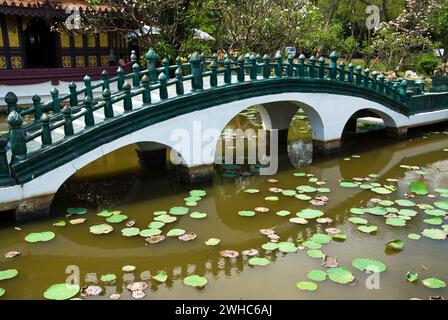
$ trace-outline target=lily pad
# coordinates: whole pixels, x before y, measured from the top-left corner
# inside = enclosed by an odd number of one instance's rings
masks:
[[[338,184],[342,187],[347,188],[358,188],[359,186],[359,184],[353,181],[342,181]]]
[[[402,207],[413,207],[417,205],[413,202],[414,201],[404,199],[400,199],[395,201],[396,204]]]
[[[298,194],[294,196],[296,197],[294,198],[296,198],[303,201],[308,201],[312,199],[313,198],[305,194]]]
[[[315,219],[323,216],[325,214],[322,211],[314,209],[305,209],[295,214],[299,217],[305,219]]]
[[[53,226],[58,227],[64,227],[66,226],[66,222],[62,220],[60,221],[56,221],[58,222],[53,223]]]
[[[85,208],[68,208],[66,211],[68,217],[74,215],[82,215],[86,214],[88,210]]]
[[[136,236],[140,234],[140,230],[141,229],[132,227],[133,228],[126,228],[121,230],[122,235],[126,237],[132,237]]]
[[[155,236],[162,234],[162,230],[158,229],[144,229],[146,230],[141,230],[139,233],[140,236],[143,237],[147,238]]]
[[[393,190],[392,192],[391,190],[384,187],[377,187],[370,190],[378,194],[385,195],[392,194]]]
[[[413,210],[407,209],[400,209],[402,210],[398,210],[400,211],[398,212],[400,216],[415,217],[418,213],[418,212]]]
[[[423,221],[424,223],[432,225],[440,225],[442,224],[444,220],[440,217],[431,217],[433,218],[425,219]]]
[[[304,185],[302,186],[298,186],[296,189],[300,192],[309,193],[313,193],[317,191],[317,188],[309,186]]]
[[[169,213],[172,215],[176,216],[180,216],[188,214],[189,210],[189,208],[183,207],[175,207],[171,208]]]
[[[320,270],[310,270],[312,271],[308,272],[307,277],[311,280],[321,282],[326,280],[327,276],[327,272]]]
[[[284,196],[291,197],[295,196],[298,193],[294,190],[283,190],[282,193]]]
[[[298,282],[296,286],[297,286],[297,288],[303,291],[316,291],[318,289],[318,285],[312,282]]]
[[[184,201],[187,203],[194,202],[196,203],[200,201],[201,199],[201,197],[189,196],[191,197],[184,198]]]
[[[368,224],[368,220],[361,218],[355,217],[351,217],[353,218],[349,218],[348,221],[354,224],[361,225],[366,225]]]
[[[280,211],[279,211],[275,214],[281,217],[285,217],[291,215],[291,212],[284,210]]]
[[[205,194],[207,194],[205,190],[192,190],[191,192],[190,190],[190,195],[192,196],[203,197],[207,195]]]
[[[374,226],[359,226],[357,229],[362,232],[365,233],[370,234],[376,232],[378,229],[378,227]]]
[[[0,271],[0,281],[2,280],[6,280],[11,279],[17,276],[19,272],[15,269],[10,269],[6,270]]]
[[[347,235],[346,234],[342,232],[337,232],[339,233],[332,234],[332,238],[337,241],[345,241],[347,239]]]
[[[383,216],[387,214],[388,213],[386,209],[376,206],[378,207],[374,207],[366,209],[364,211],[369,214],[377,216]]]
[[[28,234],[25,238],[25,241],[29,242],[29,243],[46,242],[51,240],[55,238],[55,233],[47,231],[48,232],[32,233]]]
[[[167,281],[168,277],[167,273],[164,271],[159,271],[156,275],[152,277],[155,280],[162,283]]]
[[[242,217],[252,217],[256,216],[256,212],[254,211],[239,211],[238,214]]]
[[[114,216],[115,211],[109,210],[104,210],[102,211],[98,213],[97,212],[97,216],[107,218],[112,216],[113,214]]]
[[[302,246],[306,248],[316,250],[316,249],[320,249],[322,248],[322,244],[316,242],[310,241],[306,241],[302,243]]]
[[[55,284],[51,286],[44,292],[44,296],[46,299],[53,300],[67,300],[71,298],[72,298],[78,294],[80,290],[80,286],[78,285],[71,285],[64,283],[60,284]]]
[[[279,243],[278,244],[278,248],[281,252],[286,253],[293,253],[297,252],[298,248],[296,247],[294,243],[290,242],[281,242]]]
[[[309,239],[313,242],[318,243],[323,245],[328,244],[331,242],[331,237],[325,234],[315,234]]]
[[[172,223],[178,220],[177,219],[177,218],[173,216],[167,215],[161,215],[154,218],[155,221],[162,222],[166,224]]]
[[[443,217],[447,215],[448,213],[446,211],[439,209],[430,209],[423,211],[428,215],[438,217]]]
[[[204,287],[208,282],[209,281],[205,278],[197,275],[192,275],[185,278],[184,277],[183,283],[186,285],[194,287]]]
[[[307,250],[307,252],[306,252],[309,257],[315,259],[321,259],[325,256],[323,252],[321,250],[315,249],[311,249],[313,250]]]
[[[271,242],[270,242],[263,244],[262,247],[264,250],[269,251],[274,251],[278,249],[279,249],[279,244]]]
[[[382,200],[382,201],[378,203],[382,206],[389,207],[395,204],[393,201],[387,200]]]
[[[220,245],[218,244],[222,241],[220,239],[216,238],[211,238],[204,242],[208,246],[215,246]]]
[[[178,237],[184,235],[186,231],[182,229],[174,229],[170,230],[167,234],[168,237]]]
[[[434,205],[438,208],[444,210],[448,210],[448,201],[444,201],[442,202],[435,202]]]
[[[243,192],[251,194],[256,194],[260,193],[260,190],[256,189],[247,189]]]
[[[423,235],[428,238],[435,240],[445,240],[447,236],[447,234],[445,231],[438,229],[424,229],[422,232]]]
[[[267,197],[266,196],[265,201],[270,202],[278,202],[279,200],[279,198],[275,196],[269,196],[271,197]]]
[[[105,274],[107,275],[102,275],[100,279],[102,282],[109,283],[115,281],[117,278],[118,277],[114,274]]]
[[[122,267],[122,271],[127,273],[132,272],[134,272],[136,269],[136,267],[131,265],[127,265]]]
[[[113,215],[107,218],[106,221],[106,222],[114,224],[118,224],[123,222],[124,221],[128,219],[129,218],[125,215],[120,214],[116,215]]]
[[[429,194],[429,191],[427,185],[421,182],[414,182],[409,186],[409,190],[413,193],[417,194],[418,195],[424,196]]]
[[[164,227],[165,225],[165,223],[158,221],[154,221],[152,222],[148,225],[149,230],[150,229],[160,229]]]
[[[442,280],[437,278],[431,277],[433,278],[429,278],[422,280],[423,285],[429,288],[434,289],[439,289],[444,288],[446,287],[446,283]]]
[[[352,261],[352,265],[359,270],[366,272],[376,272],[378,273],[386,271],[387,268],[385,264],[380,261],[372,259],[363,258],[359,258]]]
[[[269,259],[265,258],[252,258],[250,259],[249,259],[248,263],[253,266],[266,266],[270,264],[271,263]]]
[[[418,274],[416,273],[407,272],[406,278],[408,282],[416,282],[418,279]]]
[[[207,214],[206,213],[198,212],[194,212],[190,214],[190,218],[195,219],[203,219],[207,217]]]
[[[363,209],[361,208],[351,208],[350,211],[353,214],[360,215],[364,215],[365,213]]]
[[[328,270],[327,273],[330,280],[337,283],[342,284],[347,284],[352,282],[356,279],[355,278],[349,269],[348,269],[344,267],[336,267],[338,268],[333,268]]]
[[[414,240],[420,240],[421,238],[421,236],[417,234],[409,234],[408,237],[409,239]]]
[[[391,226],[398,227],[405,227],[406,225],[406,221],[402,219],[398,218],[387,218],[386,220],[386,224]]]
[[[169,213],[166,211],[157,211],[153,212],[153,215],[157,217],[158,216],[166,215]]]
[[[112,232],[114,230],[112,226],[108,224],[99,224],[90,227],[90,233],[97,235],[104,234],[108,234]]]
[[[396,240],[392,240],[386,243],[386,247],[395,250],[403,250],[404,246],[404,241],[398,239]]]

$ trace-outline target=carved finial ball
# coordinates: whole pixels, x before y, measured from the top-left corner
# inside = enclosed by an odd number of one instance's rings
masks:
[[[84,82],[88,82],[91,81],[91,77],[88,75],[86,75],[83,79]]]
[[[323,64],[323,62],[324,64],[326,60],[322,55],[319,59],[319,63]]]
[[[86,96],[84,100],[84,104],[91,104],[92,102],[92,98],[90,96]]]
[[[256,62],[257,59],[255,55],[253,53],[251,56],[250,54],[249,60],[252,62]]]
[[[101,74],[103,78],[104,77],[108,77],[109,75],[108,71],[107,70],[103,70]]]
[[[240,55],[238,59],[238,62],[244,62],[245,61],[245,57],[242,55]]]
[[[309,60],[312,64],[313,63],[317,60],[316,59],[314,55],[310,57]]]
[[[7,119],[7,123],[12,127],[17,127],[22,125],[23,123],[23,119],[19,113],[15,111],[13,111],[8,115]]]
[[[124,73],[124,70],[120,65],[117,69],[116,73],[117,71],[117,75],[118,74]]]
[[[126,90],[131,90],[131,85],[127,82],[125,82],[123,86],[123,89]]]
[[[357,66],[357,71],[362,71],[362,66],[360,65]]]
[[[158,78],[159,82],[162,82],[167,80],[167,75],[166,77],[165,73],[162,72],[162,74],[161,72]]]
[[[59,94],[59,90],[55,87],[53,87],[50,92],[52,96],[53,95],[55,96]]]
[[[34,103],[39,103],[41,101],[41,97],[38,95],[34,95],[32,99]]]
[[[146,75],[143,75],[142,79],[141,77],[141,82],[146,83],[144,82],[149,83],[150,79],[148,76],[149,75],[144,74]]]
[[[183,76],[183,71],[181,67],[180,66],[176,69],[175,74],[177,78],[178,76],[178,78]]]
[[[18,99],[15,93],[11,92],[8,92],[5,97],[5,101],[7,104],[12,103],[17,103]]]
[[[265,61],[269,61],[270,60],[270,56],[266,54],[263,56],[263,60]]]
[[[169,64],[169,60],[166,56],[162,61],[163,64]]]
[[[338,53],[335,51],[334,51],[329,55],[331,56],[329,56],[331,60],[337,60],[339,57]]]
[[[193,53],[190,58],[190,62],[193,63],[199,63],[201,60],[201,56],[197,51]]]
[[[139,71],[140,67],[138,63],[134,63],[136,64],[133,64],[132,69],[134,71]]]
[[[147,60],[156,60],[157,58],[157,54],[153,49],[149,49],[149,50],[146,55]]]
[[[76,83],[75,82],[71,82],[69,85],[69,89],[76,89],[77,87]]]
[[[41,118],[41,120],[43,123],[47,123],[47,125],[50,121],[50,117],[46,114],[48,113],[44,113]]]
[[[107,88],[103,90],[102,96],[106,98],[110,97],[111,95],[111,91]]]
[[[299,60],[304,61],[306,60],[306,58],[304,54],[302,54],[299,56]]]
[[[356,66],[352,63],[350,63],[348,67],[350,69],[354,69],[355,67]]]
[[[275,57],[276,60],[282,59],[283,57],[282,52],[281,51],[277,51]]]

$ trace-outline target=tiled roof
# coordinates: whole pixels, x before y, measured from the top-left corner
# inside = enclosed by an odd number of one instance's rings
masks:
[[[47,6],[47,7],[51,7],[55,9],[65,10],[69,7],[77,7],[83,10],[89,7],[86,1],[80,0],[0,0],[0,6],[14,7],[19,8],[39,8]],[[98,5],[100,6],[95,6],[95,9],[100,11],[107,10],[107,6],[103,5]]]

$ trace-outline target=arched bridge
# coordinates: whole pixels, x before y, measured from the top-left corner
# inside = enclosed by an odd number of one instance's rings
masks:
[[[38,96],[33,97],[33,107],[20,112],[14,92],[7,95],[9,133],[0,139],[0,210],[16,209],[19,219],[47,213],[54,195],[62,184],[78,170],[102,156],[129,144],[136,144],[141,160],[145,162],[145,154],[168,147],[177,150],[172,132],[181,129],[194,135],[196,129],[204,132],[210,129],[222,131],[233,117],[250,106],[257,106],[263,121],[264,129],[286,132],[293,117],[300,107],[306,112],[312,125],[314,146],[317,152],[328,153],[338,149],[344,128],[354,116],[362,114],[375,114],[383,119],[389,132],[397,136],[405,136],[408,127],[448,120],[448,93],[428,94],[423,92],[423,86],[417,83],[412,88],[407,81],[389,82],[379,73],[338,62],[338,55],[333,51],[328,62],[322,57],[318,60],[301,55],[297,61],[291,56],[285,60],[280,51],[274,58],[251,55],[241,56],[236,62],[228,58],[220,62],[215,54],[211,59],[206,59],[197,53],[192,54],[187,64],[178,59],[172,66],[166,58],[158,68],[156,54],[151,49],[147,55],[147,66],[142,71],[134,53],[131,58],[135,63],[130,74],[126,74],[122,68],[118,68],[116,77],[110,78],[107,72],[103,72],[101,81],[93,84],[89,75],[84,78],[85,87],[79,90],[74,83],[70,85],[70,94],[61,97],[55,88],[51,91],[52,99],[44,104]],[[191,176],[203,175],[199,167],[213,164],[218,135],[205,144],[213,146],[205,154],[201,151],[205,142],[192,141],[192,155],[182,154],[184,171]],[[102,95],[94,95],[94,91],[102,88]]]

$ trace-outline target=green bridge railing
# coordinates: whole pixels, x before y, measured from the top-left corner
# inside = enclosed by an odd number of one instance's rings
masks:
[[[51,92],[51,100],[43,104],[39,96],[33,96],[33,107],[20,111],[17,105],[17,96],[11,92],[5,96],[9,114],[7,120],[10,128],[8,133],[0,139],[0,186],[15,184],[11,168],[12,164],[22,161],[28,157],[27,143],[40,137],[43,149],[52,145],[52,131],[62,127],[65,138],[75,135],[73,122],[84,117],[85,129],[95,126],[94,111],[103,110],[105,121],[114,118],[114,105],[122,101],[124,113],[134,109],[133,97],[141,96],[144,107],[150,106],[152,102],[151,92],[157,91],[161,101],[169,99],[168,86],[175,86],[176,97],[185,95],[184,84],[191,81],[192,93],[204,91],[204,80],[208,79],[211,88],[218,87],[218,76],[223,75],[224,86],[233,84],[235,74],[237,83],[264,80],[284,78],[292,78],[315,79],[342,82],[379,94],[405,107],[409,105],[408,82],[393,83],[386,80],[385,76],[353,64],[347,66],[343,63],[338,63],[338,56],[336,52],[331,53],[328,65],[324,56],[317,59],[313,56],[306,61],[305,55],[301,55],[296,62],[293,56],[289,56],[285,61],[282,52],[277,52],[273,60],[269,56],[251,55],[241,56],[235,61],[226,56],[224,60],[219,60],[215,53],[210,60],[196,52],[192,54],[188,63],[182,63],[180,58],[176,59],[176,65],[170,65],[168,59],[162,59],[161,68],[157,66],[157,54],[151,49],[146,55],[147,67],[142,71],[134,51],[131,56],[133,64],[131,73],[125,74],[123,67],[118,68],[116,77],[111,78],[105,70],[101,76],[102,80],[93,86],[88,74],[83,80],[85,87],[78,90],[75,83],[69,84],[70,94],[61,97],[56,87]],[[416,94],[424,100],[429,97],[424,95],[422,87],[417,87]],[[101,88],[102,92],[100,96],[94,97],[93,91]],[[23,116],[32,116],[32,120],[24,124]],[[9,146],[12,158],[8,161],[7,152]],[[417,108],[415,103],[410,104]]]

